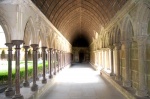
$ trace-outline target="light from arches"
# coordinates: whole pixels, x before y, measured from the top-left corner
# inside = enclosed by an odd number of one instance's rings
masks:
[[[6,39],[5,36],[4,31],[1,25],[0,26],[0,38],[1,36],[0,45],[0,49],[5,48],[7,48],[5,44],[6,43]]]

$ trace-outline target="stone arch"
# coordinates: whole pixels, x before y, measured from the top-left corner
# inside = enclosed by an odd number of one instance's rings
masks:
[[[46,42],[47,35],[46,32],[46,28],[41,22],[39,35],[41,42],[41,47],[47,47]]]
[[[35,33],[36,28],[35,30],[35,24],[33,19],[31,18],[33,17],[30,17],[28,22],[30,23],[29,27],[30,25],[30,30],[31,34],[30,32],[31,36],[31,44],[39,44],[39,32],[38,28],[36,32]]]
[[[121,34],[122,41],[129,40],[127,41],[132,41],[132,37],[134,37],[134,32],[133,28],[132,21],[129,15],[125,17],[123,21],[122,30],[122,36]]]
[[[31,39],[31,36],[34,31],[33,28],[33,24],[32,17],[29,17],[29,18],[26,24],[24,32],[24,44],[25,46],[29,46],[31,42],[30,43]]]
[[[148,3],[149,2],[143,1],[143,3],[141,3],[138,7],[136,15],[137,16],[136,19],[136,23],[135,28],[136,32],[134,32],[138,34],[134,34],[138,36],[141,35],[148,35],[147,32],[148,23],[150,19],[150,7]]]
[[[8,23],[6,19],[2,16],[1,16],[2,14],[3,16],[2,11],[0,11],[0,25],[1,25],[4,31],[6,42],[6,43],[10,43],[11,41],[11,28]]]
[[[120,43],[121,39],[121,31],[119,27],[118,28],[118,24],[114,31],[115,35],[114,33],[114,43]]]
[[[113,45],[113,32],[112,29],[109,33],[109,45]]]

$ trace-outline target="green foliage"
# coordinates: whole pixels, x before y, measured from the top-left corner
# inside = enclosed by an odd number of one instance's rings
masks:
[[[2,84],[7,83],[8,77],[8,71],[3,71],[1,72],[0,73],[0,83],[4,83]],[[33,66],[31,64],[32,63],[34,62],[29,61],[28,64],[30,63],[30,64],[28,67],[28,76],[29,78],[32,77],[33,73]],[[25,76],[25,68],[23,67],[21,68],[20,69],[20,81],[23,81]],[[39,64],[38,65],[38,73],[42,72],[43,68],[43,64],[41,63]],[[13,69],[12,72],[12,81],[15,82],[15,69]],[[46,62],[46,69],[48,69],[48,62]],[[20,64],[24,64],[23,60],[22,62],[21,60]]]
[[[5,55],[5,50],[2,50],[1,55],[1,59],[5,59],[6,58]]]

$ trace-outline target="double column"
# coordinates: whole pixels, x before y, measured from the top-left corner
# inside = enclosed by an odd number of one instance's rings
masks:
[[[136,37],[138,45],[138,73],[139,71],[138,79],[139,77],[138,82],[139,82],[137,90],[136,95],[141,97],[148,96],[147,83],[146,84],[145,74],[146,62],[145,64],[146,56],[146,46],[147,36],[138,36],[140,37]]]
[[[47,47],[42,47],[42,52],[43,64],[43,78],[42,82],[43,84],[47,83],[46,75],[45,68],[46,67],[45,64],[46,51],[45,51]]]
[[[53,55],[54,63],[54,74],[55,76],[57,71],[56,66],[56,56],[57,50],[56,49],[52,50],[54,51]]]
[[[11,43],[7,43],[4,45],[8,46],[8,86],[6,90],[5,91],[5,95],[8,96],[12,96],[16,93],[15,92],[12,87],[12,48],[13,44]]]
[[[38,44],[31,44],[31,46],[33,49],[33,84],[31,88],[32,91],[34,91],[38,90],[38,85],[36,83],[37,73],[36,75],[37,71],[36,72],[37,64],[37,54]]]
[[[16,70],[15,77],[15,87],[16,91],[15,94],[12,99],[24,99],[24,98],[20,93],[20,45],[24,42],[21,40],[13,40],[12,43],[16,46],[15,51],[16,64],[16,68],[15,72]]]
[[[49,48],[49,78],[53,78],[52,71],[52,61],[53,53],[53,49],[51,48]]]
[[[28,76],[28,52],[29,46],[24,46],[25,52],[25,79],[23,83],[24,88],[25,87],[29,87]]]

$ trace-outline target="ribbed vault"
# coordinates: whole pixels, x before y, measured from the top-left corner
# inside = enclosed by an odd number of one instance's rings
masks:
[[[32,0],[33,2],[53,24],[68,40],[71,43],[73,43],[73,41],[77,35],[82,35],[86,36],[89,43],[92,41],[92,37],[94,37],[94,31],[99,32],[100,32],[102,26],[105,27],[111,19],[117,12],[117,11],[121,9],[122,7],[128,0]]]

